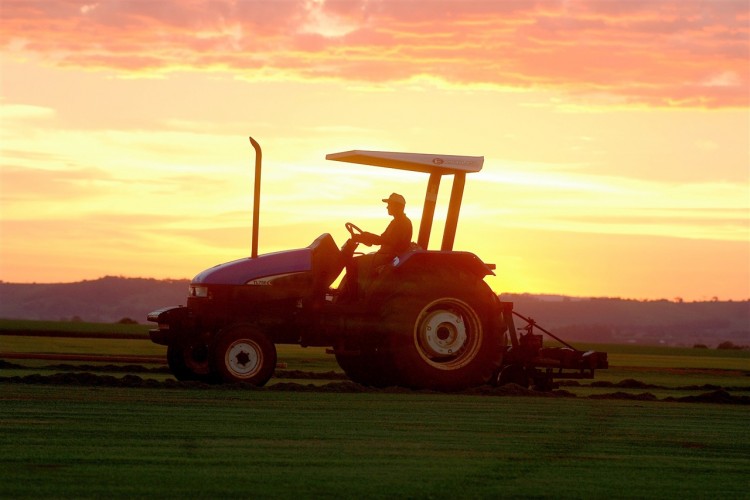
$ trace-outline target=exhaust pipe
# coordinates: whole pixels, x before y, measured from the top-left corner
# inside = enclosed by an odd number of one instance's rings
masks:
[[[255,151],[255,173],[254,188],[253,211],[251,258],[256,258],[258,254],[259,215],[260,203],[261,173],[262,151],[258,142],[251,137],[248,137]]]

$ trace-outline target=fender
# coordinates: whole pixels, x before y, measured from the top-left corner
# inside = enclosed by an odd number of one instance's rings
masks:
[[[486,264],[474,254],[470,252],[460,251],[438,251],[416,250],[397,256],[393,261],[393,266],[398,269],[408,269],[415,265],[426,266],[434,266],[437,268],[455,268],[463,270],[476,276],[483,279],[487,275],[495,275],[490,265]]]

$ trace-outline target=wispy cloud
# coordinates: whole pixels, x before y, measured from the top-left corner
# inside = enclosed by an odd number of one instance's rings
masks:
[[[591,99],[596,96],[604,104],[637,104],[668,107],[735,107],[748,105],[750,16],[745,0],[706,2],[667,0],[656,2],[608,2],[596,0],[490,1],[431,0],[410,2],[387,0],[249,2],[224,0],[204,1],[44,1],[4,1],[0,42],[7,53],[35,54],[55,64],[146,76],[181,70],[228,71],[247,79],[279,78],[332,79],[371,83],[401,81],[426,75],[459,85],[486,85],[511,88],[550,88]]]

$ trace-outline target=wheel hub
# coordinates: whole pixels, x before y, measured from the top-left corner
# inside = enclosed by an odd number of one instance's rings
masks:
[[[260,368],[262,364],[262,353],[259,347],[255,343],[245,340],[239,340],[230,345],[226,352],[226,358],[227,366],[237,377],[244,378],[248,378],[255,374]]]
[[[416,320],[414,330],[414,341],[417,353],[430,367],[448,371],[458,370],[470,364],[477,356],[483,341],[483,331],[481,319],[477,313],[468,303],[455,298],[447,297],[432,301],[423,308]]]
[[[418,341],[424,352],[429,358],[442,358],[454,356],[464,347],[467,337],[465,324],[461,315],[449,310],[437,310],[429,313],[420,324],[418,335]]]

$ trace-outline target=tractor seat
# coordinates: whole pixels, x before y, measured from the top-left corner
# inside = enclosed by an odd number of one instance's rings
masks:
[[[344,268],[344,260],[340,250],[329,233],[325,233],[315,239],[313,243],[308,247],[311,251],[311,263],[313,278],[313,287],[316,292],[324,291],[329,287]]]

